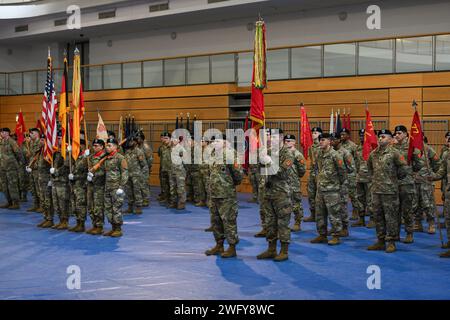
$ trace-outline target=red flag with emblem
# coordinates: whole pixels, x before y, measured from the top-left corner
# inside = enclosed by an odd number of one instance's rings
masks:
[[[366,108],[366,123],[364,135],[363,152],[363,157],[365,161],[367,161],[372,150],[376,148],[378,146],[378,142],[377,138],[375,134],[374,128],[368,108]]]
[[[424,148],[423,134],[421,126],[420,118],[417,110],[416,109],[414,114],[411,128],[409,141],[408,158],[408,162],[412,161],[411,160],[415,148],[423,152]]]
[[[305,159],[308,159],[308,151],[313,144],[312,134],[311,131],[310,126],[305,108],[301,105],[301,138],[300,142],[303,149],[303,152]]]
[[[15,131],[16,136],[17,138],[17,142],[19,146],[22,146],[22,144],[24,140],[24,134],[26,131],[25,124],[22,112],[20,111],[18,115],[17,120]]]

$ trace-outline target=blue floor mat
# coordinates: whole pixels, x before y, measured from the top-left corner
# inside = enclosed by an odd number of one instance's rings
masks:
[[[304,223],[302,232],[292,234],[292,243],[289,249],[289,260],[281,263],[257,260],[255,256],[267,248],[265,239],[252,237],[259,229],[259,214],[257,205],[247,201],[251,195],[240,194],[238,225],[240,242],[237,248],[238,257],[226,260],[216,256],[206,257],[203,252],[214,245],[212,233],[203,232],[209,224],[209,210],[188,204],[185,211],[163,208],[153,199],[150,207],[144,209],[143,215],[124,215],[123,238],[114,238],[37,228],[36,224],[41,220],[41,214],[24,212],[30,205],[30,200],[19,212],[0,208],[0,299],[264,299],[450,299],[450,259],[439,258],[440,248],[439,234],[415,233],[415,243],[411,245],[399,243],[395,254],[367,251],[366,247],[375,242],[375,229],[351,228],[349,237],[339,246],[317,245],[310,244],[309,240],[316,236],[314,223]],[[380,267],[380,289],[368,289],[368,266]],[[71,275],[67,271],[69,266],[79,266],[81,283],[80,289],[69,289],[67,283]],[[305,212],[309,212],[307,202],[304,201]],[[71,225],[75,223],[72,216]]]

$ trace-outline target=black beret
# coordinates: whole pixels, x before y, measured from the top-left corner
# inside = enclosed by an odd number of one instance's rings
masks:
[[[378,134],[378,138],[381,135],[390,135],[391,137],[393,136],[391,131],[388,129],[381,129],[383,130],[379,130]]]
[[[57,133],[57,137],[62,137],[62,132],[60,129]]]
[[[165,131],[163,132],[162,132],[160,136],[163,137],[169,137],[170,139],[171,135],[169,132]]]
[[[340,138],[339,134],[334,132],[330,134],[331,141],[332,140],[339,140]]]
[[[321,128],[319,127],[314,127],[310,130],[313,132],[318,132],[322,133],[323,132]]]
[[[448,131],[445,136],[445,138],[446,138],[450,137],[450,131]]]
[[[365,129],[363,128],[359,130],[359,135],[361,136],[365,134]]]
[[[45,139],[45,134],[42,133],[40,136],[41,139]]]
[[[6,128],[2,128],[1,130],[2,132],[6,132],[10,133],[11,132],[10,129],[5,127]]]
[[[114,138],[108,138],[106,142],[107,143],[111,143],[117,145],[118,145],[118,141]]]
[[[295,136],[291,134],[287,134],[286,136],[285,134],[284,140],[296,140]]]
[[[333,136],[329,133],[328,133],[324,132],[326,133],[321,133],[321,136],[320,134],[319,139],[331,139],[332,137]]]
[[[86,145],[86,141],[84,139],[80,139],[80,145]]]
[[[143,131],[141,129],[138,134],[138,135],[143,141],[145,138],[145,136]]]
[[[40,130],[37,128],[30,128],[29,130],[30,134],[32,132],[38,132],[39,134]]]
[[[115,137],[115,133],[113,131],[109,130],[107,130],[107,131],[108,136],[112,136]]]
[[[350,134],[350,130],[349,130],[346,128],[342,128],[340,132],[339,133],[339,134],[344,133]]]
[[[400,131],[406,133],[408,132],[407,128],[403,125],[399,125],[395,127],[394,132],[396,132]]]
[[[103,146],[105,146],[105,142],[101,139],[95,138],[97,139],[94,139],[92,143],[93,145],[95,144],[99,144]]]

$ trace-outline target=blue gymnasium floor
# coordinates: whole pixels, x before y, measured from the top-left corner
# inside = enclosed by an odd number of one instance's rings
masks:
[[[30,206],[30,200],[21,211],[0,210],[0,299],[217,299],[440,299],[450,299],[450,260],[439,258],[438,253],[442,252],[438,235],[416,234],[416,242],[412,245],[399,244],[397,253],[370,252],[365,249],[375,240],[375,229],[352,228],[350,236],[340,246],[312,245],[308,241],[316,235],[313,223],[304,223],[302,232],[293,234],[288,261],[281,263],[270,261],[258,261],[255,256],[266,248],[265,239],[252,237],[259,228],[259,216],[256,204],[248,203],[249,194],[240,194],[238,225],[240,240],[237,258],[229,259],[205,256],[203,252],[214,244],[212,234],[202,231],[209,223],[209,210],[188,205],[186,211],[168,210],[153,201],[151,208],[146,208],[141,216],[125,215],[124,235],[121,239],[45,229],[34,227],[41,219],[40,214],[23,212]],[[81,289],[72,290],[66,288],[67,275],[66,270],[69,265],[79,265],[81,272]],[[381,270],[381,290],[369,290],[366,283],[369,276],[366,272],[368,265],[378,265]],[[305,211],[309,212],[305,201]]]

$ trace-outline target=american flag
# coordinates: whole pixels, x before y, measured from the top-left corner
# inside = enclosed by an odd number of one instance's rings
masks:
[[[44,157],[51,165],[53,161],[53,153],[57,148],[56,144],[57,130],[56,116],[57,106],[57,101],[54,86],[52,64],[52,60],[49,49],[47,64],[47,78],[44,92],[42,112],[42,118],[44,123],[45,135],[46,141],[45,139]]]

